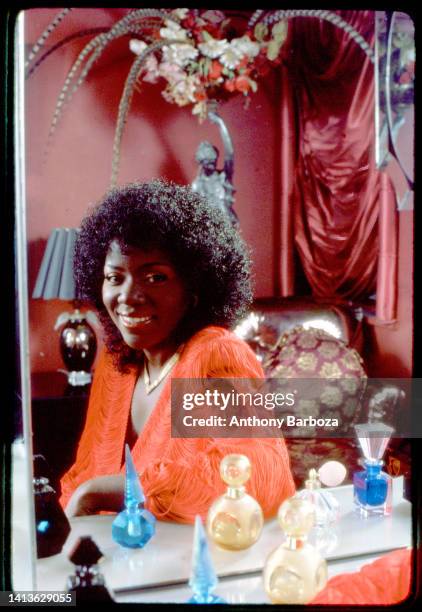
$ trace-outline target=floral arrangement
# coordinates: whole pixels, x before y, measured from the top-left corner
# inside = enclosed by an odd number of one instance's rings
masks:
[[[165,84],[162,94],[168,102],[182,106],[193,105],[192,111],[201,121],[206,118],[211,105],[234,94],[243,93],[247,105],[250,93],[257,91],[259,78],[281,63],[290,19],[297,17],[307,17],[325,20],[342,29],[357,43],[370,59],[374,63],[373,49],[353,27],[333,11],[321,9],[301,9],[257,10],[252,13],[245,26],[239,26],[240,20],[232,17],[233,11],[178,8],[174,9],[129,9],[125,15],[110,26],[78,31],[60,40],[40,56],[50,35],[74,9],[66,8],[61,10],[47,27],[29,52],[25,65],[27,79],[31,76],[39,65],[53,52],[76,37],[92,36],[78,55],[68,73],[58,96],[47,140],[46,155],[51,147],[52,140],[66,107],[110,44],[122,37],[130,37],[129,47],[135,57],[127,75],[120,100],[114,135],[111,186],[116,185],[119,168],[121,143],[134,91],[144,82],[158,82],[161,78]],[[247,11],[240,11],[235,17],[248,15]]]
[[[155,31],[153,38],[157,41],[169,42],[154,53],[148,55],[137,79],[155,84],[162,77],[166,82],[162,95],[167,101],[182,106],[193,104],[193,113],[203,120],[207,114],[207,105],[210,100],[223,99],[232,93],[241,92],[246,98],[252,92],[256,92],[258,87],[257,80],[281,61],[280,52],[287,36],[288,26],[286,20],[279,20],[270,27],[261,22],[247,28],[239,37],[232,28],[232,20],[219,10],[209,10],[202,12],[192,9],[175,9],[170,11],[162,26]],[[130,49],[139,56],[149,47],[148,43],[138,38],[132,38],[130,42]]]

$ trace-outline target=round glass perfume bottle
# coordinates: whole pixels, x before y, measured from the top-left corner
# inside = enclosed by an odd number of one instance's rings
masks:
[[[222,548],[230,550],[238,550],[245,549],[253,545],[258,539],[261,533],[263,525],[263,512],[258,502],[251,496],[245,492],[244,484],[249,480],[251,473],[251,465],[249,459],[245,455],[229,454],[220,463],[220,474],[222,479],[228,486],[226,493],[214,501],[208,512],[206,525],[209,536],[216,544]]]
[[[315,506],[309,501],[295,496],[283,502],[278,513],[278,521],[286,536],[285,542],[270,554],[265,564],[263,575],[265,590],[272,603],[283,604],[305,604],[312,600],[315,596],[325,585],[327,581],[327,564],[315,547],[307,542],[307,536],[315,522]]]
[[[128,444],[125,444],[125,465],[126,469],[125,490],[125,509],[116,516],[112,523],[112,536],[113,540],[123,547],[132,548],[143,548],[155,534],[155,525],[156,521],[155,516],[144,507],[145,503],[145,496],[130,451]]]
[[[335,497],[328,491],[324,491],[321,487],[321,483],[318,472],[314,469],[309,470],[309,477],[305,482],[305,488],[296,493],[296,497],[306,500],[313,504],[315,511],[315,523],[308,536],[308,540],[320,553],[324,555],[332,551],[338,543],[338,535],[336,531],[335,524],[339,517],[339,504]]]

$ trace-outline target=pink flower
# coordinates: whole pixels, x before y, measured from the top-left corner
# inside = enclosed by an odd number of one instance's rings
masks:
[[[230,92],[234,92],[236,88],[235,87],[235,81],[234,79],[230,79],[230,80],[225,81],[224,86],[225,89]]]
[[[162,62],[159,66],[159,74],[163,77],[170,81],[177,81],[185,78],[186,74],[178,65],[166,62]]]
[[[201,14],[202,18],[214,24],[218,24],[222,22],[225,18],[225,16],[223,12],[218,10],[208,10]]]
[[[158,68],[158,63],[157,59],[153,53],[150,53],[146,58],[144,62],[144,69],[145,73],[142,79],[147,82],[154,83],[156,82],[160,75]]]
[[[411,80],[412,80],[410,75],[409,72],[406,71],[401,74],[399,79],[399,83],[403,84],[407,84],[411,82]]]
[[[209,79],[214,80],[218,79],[221,76],[222,72],[222,68],[223,68],[221,64],[218,60],[213,60],[211,64],[211,67],[208,74]]]
[[[249,79],[244,76],[240,76],[235,79],[235,89],[243,93],[247,93],[251,88],[251,84]]]

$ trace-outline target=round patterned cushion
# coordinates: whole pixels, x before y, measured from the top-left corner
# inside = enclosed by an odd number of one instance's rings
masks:
[[[366,387],[367,378],[360,355],[342,341],[320,329],[295,327],[284,334],[273,351],[270,357],[263,365],[268,377],[282,379],[310,379],[312,391],[319,389],[314,395],[306,396],[306,385],[298,383],[299,392],[293,409],[296,415],[337,418],[341,424],[342,431],[348,431],[352,425],[359,420],[362,396]],[[315,378],[319,379],[318,383],[311,382]]]
[[[266,363],[266,367],[277,373],[277,376],[290,378],[295,377],[314,377],[335,378],[366,377],[362,359],[355,349],[349,347],[342,341],[322,329],[312,328],[305,329],[302,325],[287,331],[280,339]]]
[[[318,469],[323,462],[333,458],[344,463],[350,473],[356,468],[359,455],[353,425],[362,419],[362,398],[366,389],[367,378],[360,355],[342,341],[320,329],[295,327],[283,335],[269,357],[263,365],[267,376],[271,378],[286,379],[280,383],[290,387],[295,386],[299,390],[292,413],[297,417],[336,418],[340,424],[341,432],[347,435],[343,438],[334,437],[327,438],[326,431],[311,427],[290,428],[286,441],[289,451],[293,474],[298,487],[308,476],[309,469],[314,468]],[[308,387],[302,382],[296,379],[310,379]],[[306,390],[311,387],[311,395],[306,396]]]

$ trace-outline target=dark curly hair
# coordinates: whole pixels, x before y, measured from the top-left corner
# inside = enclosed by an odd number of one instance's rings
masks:
[[[77,295],[79,299],[88,301],[97,308],[105,333],[106,346],[114,356],[117,367],[123,371],[127,364],[140,362],[141,354],[125,344],[120,333],[109,317],[102,300],[103,269],[106,256],[111,242],[115,239],[122,248],[135,247],[146,249],[153,247],[162,248],[172,257],[175,267],[190,289],[198,298],[197,305],[182,321],[177,332],[177,341],[183,342],[200,329],[211,324],[229,327],[236,323],[245,313],[252,300],[250,277],[250,256],[244,241],[223,212],[208,205],[204,198],[187,187],[160,180],[155,180],[147,183],[133,183],[111,190],[103,199],[83,220],[75,247],[74,272]]]

